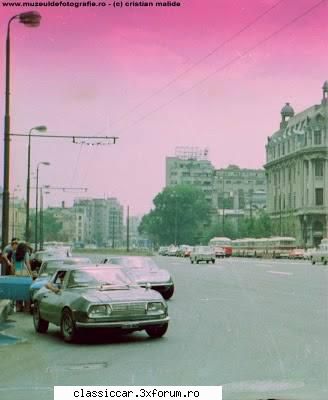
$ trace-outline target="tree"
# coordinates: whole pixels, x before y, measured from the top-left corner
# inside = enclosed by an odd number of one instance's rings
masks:
[[[204,226],[208,225],[210,218],[210,207],[206,199],[204,194],[201,190],[190,185],[177,185],[173,187],[167,187],[154,198],[153,203],[155,208],[142,218],[139,228],[139,232],[147,234],[153,241],[156,245],[183,244],[195,244],[201,242],[203,237]]]
[[[44,209],[43,213],[44,241],[61,241],[62,237],[61,236],[61,232],[63,224],[57,220],[55,216],[51,213]],[[30,233],[30,237],[34,240],[35,234],[35,215],[30,220],[30,225],[31,229]],[[40,241],[40,217],[39,215],[38,228],[38,238]]]

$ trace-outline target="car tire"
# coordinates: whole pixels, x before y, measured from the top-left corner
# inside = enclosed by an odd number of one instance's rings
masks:
[[[166,324],[158,326],[149,326],[145,328],[146,332],[150,337],[155,338],[159,338],[163,336],[166,332],[168,328],[168,323],[166,323]]]
[[[40,313],[39,306],[37,302],[34,303],[33,312],[33,321],[36,332],[41,333],[46,333],[48,329],[49,325],[49,322],[41,318]]]
[[[193,260],[189,260],[191,261],[191,265],[192,264],[195,262]]]
[[[214,264],[215,263],[215,259],[212,259],[212,263]]]
[[[72,311],[65,307],[62,313],[60,325],[61,333],[62,336],[64,341],[69,343],[74,342],[77,338],[77,330],[74,319],[73,318]]]
[[[209,262],[209,260],[206,260],[207,265]]]
[[[313,258],[312,261],[312,265],[315,265],[316,262]]]
[[[199,260],[196,260],[196,264],[199,264]]]
[[[167,291],[162,294],[163,298],[166,300],[170,299],[173,295],[174,291],[174,285],[172,285]]]

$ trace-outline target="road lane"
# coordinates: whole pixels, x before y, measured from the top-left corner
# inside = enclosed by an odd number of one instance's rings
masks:
[[[215,265],[191,264],[188,259],[157,257],[159,264],[169,269],[175,279],[176,291],[172,299],[168,302],[171,321],[167,335],[159,340],[151,340],[143,333],[117,337],[99,336],[97,340],[87,340],[83,343],[68,345],[61,341],[58,328],[50,328],[48,335],[35,335],[29,315],[14,315],[17,324],[10,333],[26,338],[25,343],[0,348],[0,358],[6,361],[7,368],[1,374],[1,386],[6,385],[0,392],[1,400],[52,400],[50,388],[54,385],[216,385],[224,384],[224,399],[255,400],[267,395],[277,399],[283,395],[288,398],[326,400],[328,396],[327,296],[328,267],[312,266],[309,262],[282,260],[219,259]],[[270,274],[268,270],[289,273],[293,275]]]

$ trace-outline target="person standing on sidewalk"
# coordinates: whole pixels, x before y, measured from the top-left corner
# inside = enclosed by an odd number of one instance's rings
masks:
[[[17,246],[16,250],[13,255],[14,267],[16,276],[32,276],[30,264],[30,259],[28,245],[24,242],[20,242]],[[28,312],[30,311],[30,301],[16,301],[16,311],[19,312],[24,310]]]

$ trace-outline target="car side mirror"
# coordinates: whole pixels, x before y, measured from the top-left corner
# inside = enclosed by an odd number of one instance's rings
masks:
[[[146,284],[146,290],[147,290],[151,289],[151,285],[148,281]]]

